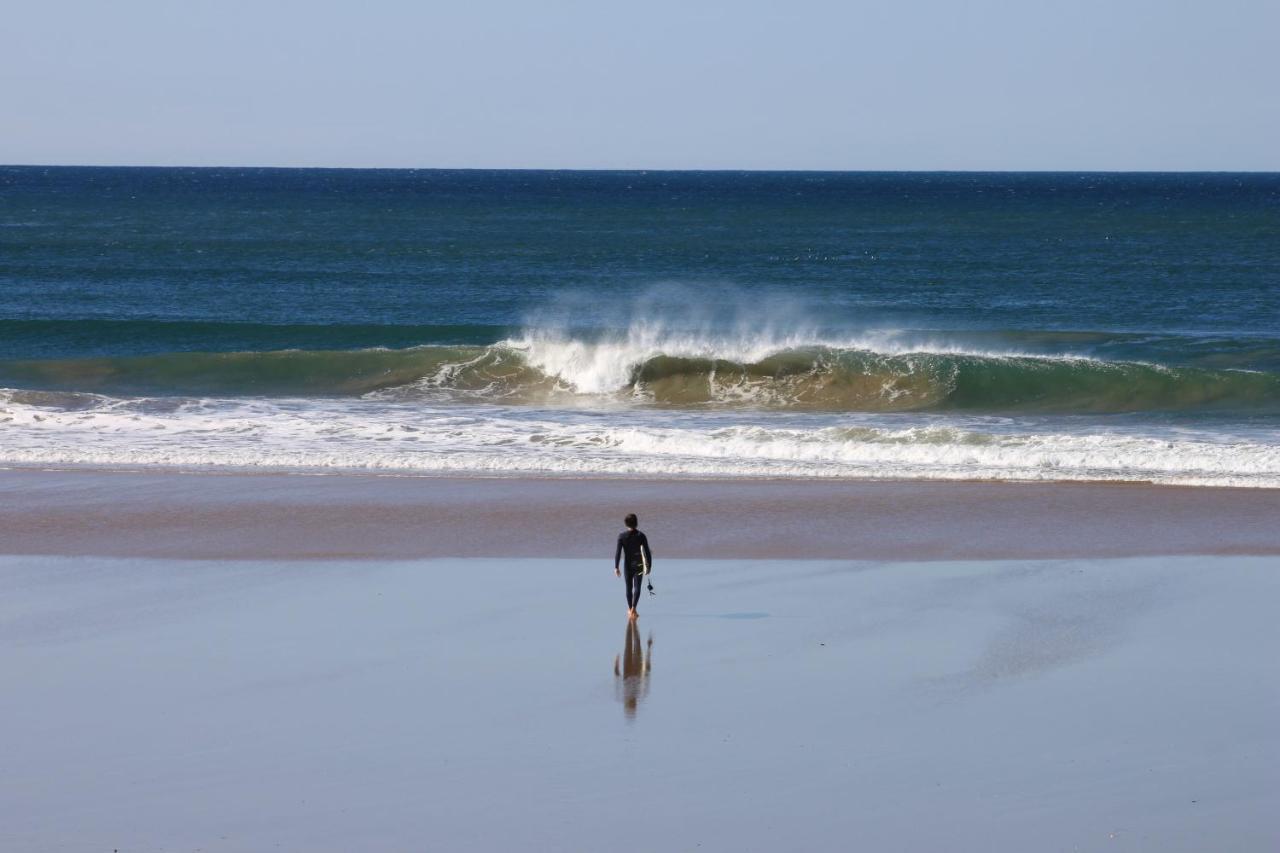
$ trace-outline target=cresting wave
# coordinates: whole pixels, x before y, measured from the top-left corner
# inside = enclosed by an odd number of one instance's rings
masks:
[[[530,332],[493,343],[443,340],[403,348],[283,349],[215,353],[181,352],[80,358],[0,360],[0,465],[163,466],[485,475],[1085,480],[1280,487],[1280,371],[1272,343],[1200,341],[1200,347],[1079,333],[1004,335],[1004,346],[927,334],[869,333],[839,337],[765,330],[685,331],[639,324],[618,335]]]
[[[1265,412],[1280,410],[1280,374],[1269,371],[1151,363],[1061,354],[975,351],[942,346],[894,345],[882,341],[828,342],[799,339],[645,338],[634,336],[616,341],[531,336],[489,345],[427,345],[401,349],[313,350],[219,353],[184,352],[142,356],[0,361],[0,385],[28,390],[113,395],[252,397],[368,397],[385,400],[536,405],[625,404],[682,409],[748,408],[829,412],[901,412],[1090,413],[1222,410]]]

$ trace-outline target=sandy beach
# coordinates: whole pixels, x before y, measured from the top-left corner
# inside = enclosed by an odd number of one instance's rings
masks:
[[[1198,554],[1280,554],[1280,490],[1153,486],[1108,483],[860,482],[395,477],[345,474],[331,476],[19,469],[0,471],[0,538],[5,553],[223,559],[491,557],[608,557],[610,535],[626,512],[637,511],[643,526],[660,532],[660,556],[693,558],[878,559],[905,560],[1010,559]]]
[[[0,709],[0,850],[396,851],[409,849],[822,850],[1274,850],[1280,836],[1272,805],[1280,785],[1280,691],[1270,659],[1280,635],[1271,612],[1280,581],[1276,491],[1069,484],[484,479],[12,470],[0,474],[0,666],[9,686]],[[611,536],[624,509],[638,511],[659,556],[637,628],[627,627],[621,586],[611,574]]]
[[[449,849],[1052,851],[1088,850],[1265,851],[1280,841],[1273,804],[1280,785],[1280,696],[1271,659],[1280,635],[1272,612],[1280,581],[1275,558],[1203,557],[1052,561],[936,562],[670,560],[659,563],[634,636],[624,620],[621,590],[603,560],[249,561],[8,557],[0,561],[0,666],[8,687],[0,711],[0,848],[7,850],[375,851]]]

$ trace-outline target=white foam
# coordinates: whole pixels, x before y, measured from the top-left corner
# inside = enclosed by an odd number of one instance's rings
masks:
[[[1003,419],[980,422],[913,416],[862,418],[795,415],[743,424],[741,416],[625,410],[609,412],[547,411],[487,406],[431,406],[370,400],[98,400],[90,407],[71,410],[20,403],[0,392],[0,463],[19,465],[166,466],[400,471],[404,472],[571,475],[641,474],[649,476],[1043,480],[1118,480],[1207,485],[1280,487],[1280,434],[1273,430],[1232,438],[1186,430],[1157,434],[1136,429],[1060,429]]]
[[[724,331],[708,328],[689,330],[657,322],[635,321],[626,330],[594,340],[577,338],[556,330],[531,330],[521,337],[498,345],[521,352],[528,364],[557,379],[581,394],[610,394],[628,386],[636,369],[651,359],[661,356],[753,363],[789,350],[812,348],[859,351],[886,356],[925,355],[929,354],[994,358],[1030,358],[1059,361],[1095,361],[1087,356],[1070,354],[1043,355],[1014,350],[978,349],[915,333],[892,330],[871,331],[837,337],[794,326],[782,329],[765,324]]]

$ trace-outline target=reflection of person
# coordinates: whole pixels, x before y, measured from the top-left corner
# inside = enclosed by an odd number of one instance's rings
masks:
[[[614,672],[617,679],[618,696],[624,707],[624,714],[629,718],[634,718],[639,702],[646,695],[648,684],[648,676],[651,669],[653,640],[651,634],[646,646],[642,648],[638,627],[634,621],[628,621],[623,653],[615,657]]]
[[[629,619],[635,619],[638,615],[637,609],[644,577],[652,567],[652,554],[645,534],[637,529],[637,516],[633,513],[627,515],[624,520],[627,529],[619,534],[615,551],[615,575],[624,576]],[[620,570],[620,561],[624,564]]]

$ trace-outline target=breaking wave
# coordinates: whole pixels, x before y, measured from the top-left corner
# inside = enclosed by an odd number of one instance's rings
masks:
[[[831,412],[917,412],[1098,413],[1214,410],[1269,411],[1280,409],[1280,374],[1269,371],[1103,359],[1080,355],[982,351],[876,341],[750,340],[655,338],[634,335],[620,340],[530,336],[488,345],[427,345],[401,349],[309,350],[191,353],[53,360],[0,361],[0,386],[33,390],[118,395],[253,397],[350,397],[536,405],[634,404],[670,408],[743,408]]]
[[[333,470],[479,475],[1089,480],[1280,487],[1280,366],[1274,342],[1254,339],[1181,345],[1175,340],[1086,333],[864,333],[840,336],[762,329],[724,333],[637,324],[623,333],[534,331],[476,341],[486,330],[461,329],[416,345],[162,353],[0,361],[0,464]]]

